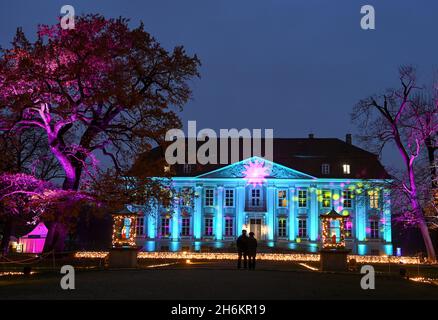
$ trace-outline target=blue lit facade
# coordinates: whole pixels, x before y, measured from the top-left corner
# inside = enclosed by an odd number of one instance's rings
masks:
[[[390,194],[386,189],[376,186],[384,182],[379,180],[344,178],[326,178],[316,177],[273,162],[264,161],[270,168],[270,174],[261,185],[248,184],[243,174],[245,164],[254,160],[254,157],[225,167],[195,176],[179,176],[173,178],[174,187],[180,192],[195,195],[188,199],[176,199],[175,209],[171,212],[161,207],[139,219],[137,226],[137,244],[147,251],[167,250],[171,251],[202,250],[210,247],[234,250],[235,241],[243,229],[254,232],[262,248],[276,247],[315,252],[321,247],[321,222],[319,216],[329,212],[333,207],[338,213],[349,216],[345,223],[347,248],[358,254],[387,254],[392,255]]]

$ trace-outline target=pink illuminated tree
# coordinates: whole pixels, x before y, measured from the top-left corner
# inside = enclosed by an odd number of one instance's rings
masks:
[[[421,231],[429,260],[436,261],[436,255],[429,231],[425,209],[432,198],[429,193],[433,171],[428,170],[429,174],[424,175],[422,157],[425,152],[428,141],[431,137],[435,137],[438,127],[436,105],[427,106],[419,100],[419,95],[423,89],[416,84],[415,70],[409,66],[399,68],[400,89],[390,89],[380,95],[375,95],[360,101],[355,108],[353,114],[353,120],[358,123],[363,131],[363,140],[374,146],[379,154],[386,145],[392,143],[398,152],[404,169],[394,176],[394,181],[391,186],[394,193],[393,198],[393,209],[398,215],[396,219],[407,225],[415,226]]]
[[[2,50],[0,60],[0,130],[14,132],[36,128],[43,131],[50,151],[58,161],[64,173],[63,190],[80,190],[88,176],[92,178],[98,168],[97,154],[107,157],[117,172],[127,171],[136,155],[150,149],[153,144],[161,144],[167,130],[180,127],[181,123],[175,111],[180,109],[192,97],[188,81],[198,76],[199,61],[197,57],[187,55],[181,45],[168,52],[144,30],[143,24],[131,30],[126,19],[106,19],[99,15],[84,15],[76,18],[74,30],[62,30],[58,24],[51,26],[39,26],[37,40],[31,43],[22,31],[18,30],[10,49]],[[59,239],[57,249],[62,250],[65,224],[55,219],[49,227],[49,239]],[[51,234],[59,233],[58,237]],[[48,246],[53,246],[48,240]]]
[[[0,246],[2,253],[7,253],[9,242],[11,235],[15,235],[15,230],[17,226],[21,226],[29,224],[39,214],[29,206],[31,199],[41,195],[46,190],[52,186],[48,183],[33,176],[21,173],[17,174],[4,173],[0,175],[0,218],[3,222],[3,226],[4,230],[2,240]]]
[[[55,219],[62,219],[65,225],[69,225],[71,220],[78,216],[78,211],[82,206],[90,204],[96,205],[96,199],[94,196],[82,191],[64,190],[57,188],[53,184],[28,174],[20,173],[13,174],[9,173],[0,174],[0,218],[4,223],[4,232],[0,247],[3,253],[7,252],[9,240],[11,235],[15,235],[15,227],[20,226],[36,226],[40,221],[49,222]]]

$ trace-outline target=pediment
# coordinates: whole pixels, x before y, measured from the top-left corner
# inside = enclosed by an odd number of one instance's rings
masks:
[[[264,177],[267,179],[317,179],[312,176],[299,171],[295,170],[265,159],[258,157],[252,157],[247,159],[207,173],[197,176],[197,178],[246,178],[245,172],[249,164],[253,163],[262,162],[265,169],[268,174]]]

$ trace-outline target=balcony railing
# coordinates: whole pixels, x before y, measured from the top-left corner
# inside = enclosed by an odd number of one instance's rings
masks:
[[[245,211],[252,212],[266,212],[267,210],[266,201],[261,201],[263,200],[258,201],[254,201],[250,200],[245,202]]]

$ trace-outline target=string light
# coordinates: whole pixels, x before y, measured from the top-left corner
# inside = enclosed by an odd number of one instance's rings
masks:
[[[339,215],[334,209],[326,215],[321,215],[322,227],[322,244],[323,248],[345,248],[345,230],[344,221],[349,215]],[[340,234],[339,237],[339,241],[333,241],[330,232],[332,228],[332,222],[339,222],[339,230]]]
[[[147,268],[154,268],[168,266],[178,264],[175,262],[173,263],[167,263],[152,265],[147,266]]]
[[[414,278],[409,278],[409,280],[416,282],[432,284],[438,285],[438,279],[435,279],[423,277],[412,277]]]
[[[313,267],[307,264],[303,263],[300,263],[298,264],[310,270],[314,271],[318,271],[319,269],[315,267]]]
[[[24,275],[24,273],[22,272],[0,272],[0,277],[3,276],[11,276],[20,275]],[[31,271],[30,274],[35,274],[35,272]]]
[[[138,252],[138,259],[158,259],[181,260],[237,260],[237,253],[218,253],[184,252]],[[320,254],[276,253],[257,253],[257,260],[268,261],[301,262],[316,262],[320,261]],[[348,260],[354,259],[358,263],[365,264],[363,263],[385,264],[389,263],[398,264],[419,264],[420,262],[419,257],[376,256],[348,255]],[[97,252],[85,251],[75,253],[74,257],[78,259],[105,259],[109,252]]]

